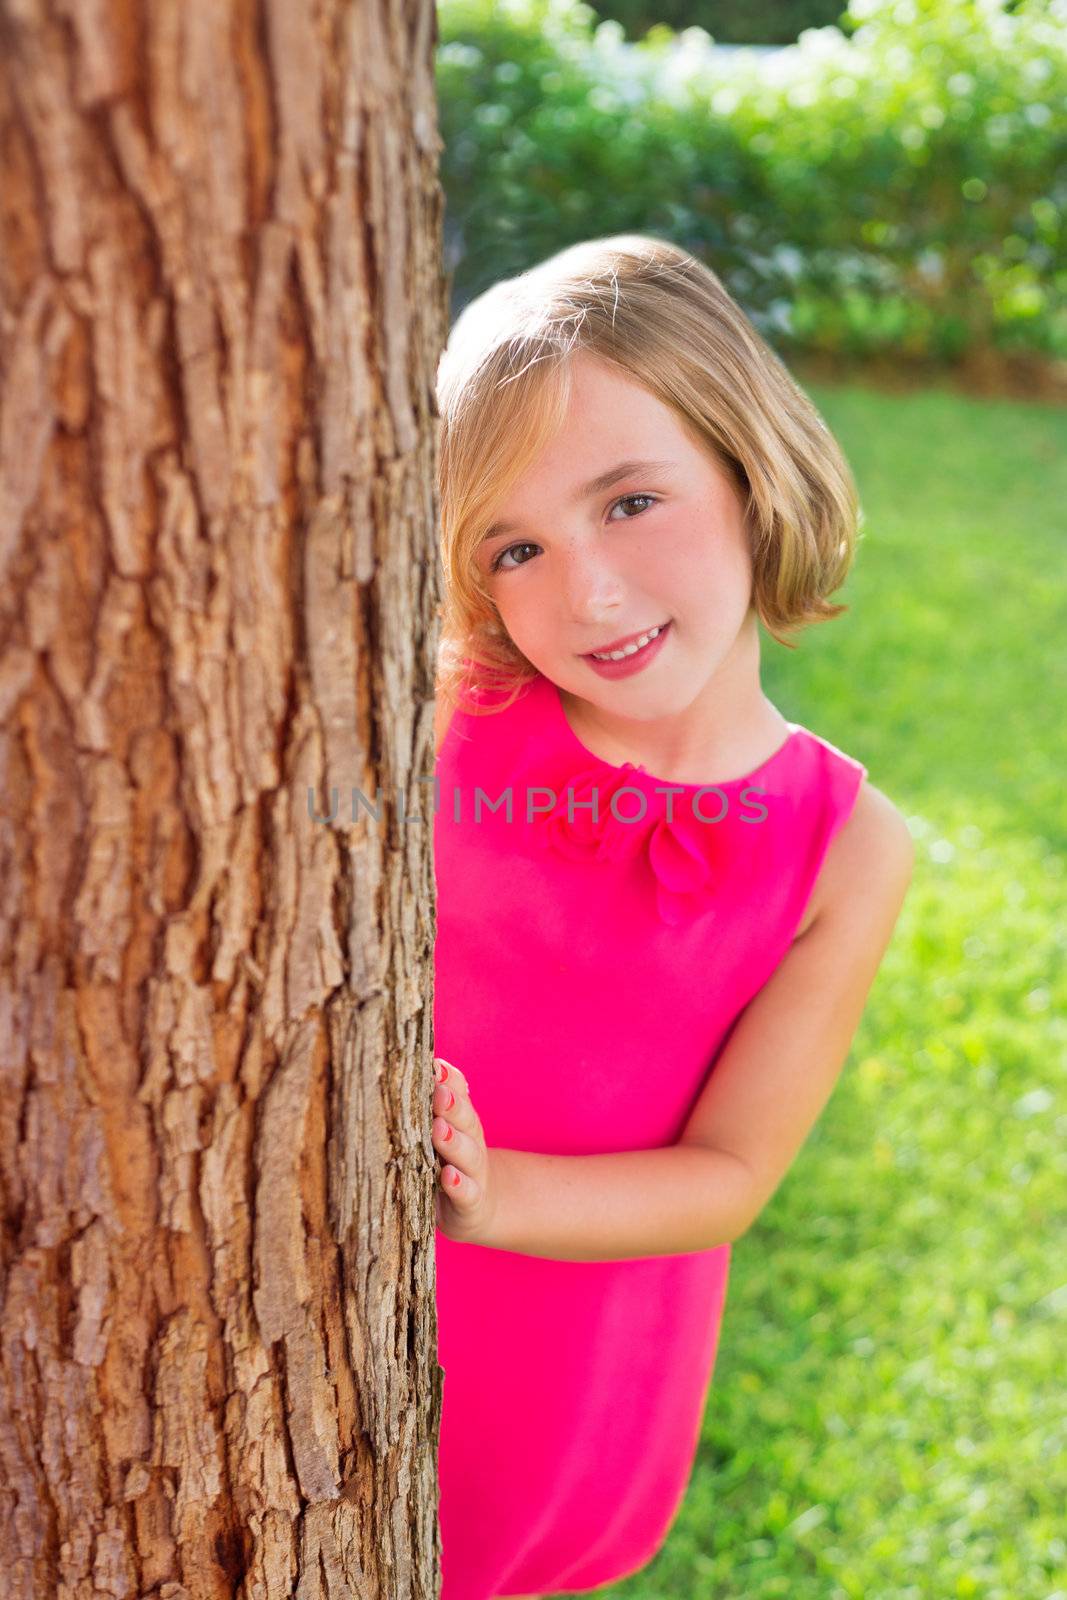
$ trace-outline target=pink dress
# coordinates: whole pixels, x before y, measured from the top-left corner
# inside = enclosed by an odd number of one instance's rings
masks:
[[[735,1021],[790,949],[831,839],[848,817],[867,768],[797,723],[771,758],[746,777],[716,786],[670,785],[639,767],[612,765],[590,752],[572,731],[555,683],[539,675],[507,710],[484,717],[456,710],[437,760],[438,802],[434,836],[438,902],[434,1052],[464,1071],[489,1145],[564,1155],[636,1150],[675,1143]],[[438,1354],[444,1373],[439,1460],[442,1600],[587,1590],[627,1576],[650,1561],[665,1539],[689,1479],[717,1348],[731,1248],[617,1261],[559,1262],[450,1240],[436,1231]],[[586,806],[596,790],[598,818]]]

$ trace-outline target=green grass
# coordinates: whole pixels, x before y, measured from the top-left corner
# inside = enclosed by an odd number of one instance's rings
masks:
[[[721,1344],[692,1480],[665,1547],[641,1573],[597,1593],[639,1600],[673,1596],[711,1600],[1067,1600],[1067,1094],[1067,412],[1035,403],[970,399],[945,390],[898,394],[807,384],[855,469],[867,521],[843,598],[849,613],[802,636],[794,652],[764,638],[764,687],[782,711],[866,762],[872,782],[907,816],[918,847],[914,882],[842,1077],[817,1127],[757,1225],[735,1246]]]

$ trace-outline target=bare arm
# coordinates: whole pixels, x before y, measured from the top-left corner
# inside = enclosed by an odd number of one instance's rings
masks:
[[[912,875],[915,849],[903,817],[881,792],[865,783],[849,819],[830,848],[819,884],[819,909],[813,921],[738,1020],[727,1047],[689,1117],[681,1142],[731,1152],[751,1172],[750,1223],[762,1211],[795,1159],[831,1095],[847,1057],[870,990],[897,921]]]
[[[747,1216],[750,1176],[745,1166],[730,1155],[695,1145],[577,1156],[538,1154],[496,1147],[489,1151],[495,1202],[491,1220],[478,1242],[484,1245],[557,1260],[596,1261],[639,1258],[705,1250],[738,1237]]]
[[[462,1073],[449,1068],[457,1102],[446,1107],[447,1082],[435,1090],[435,1148],[463,1177],[455,1190],[441,1177],[450,1208],[441,1211],[441,1227],[453,1238],[562,1261],[628,1259],[705,1250],[742,1236],[783,1178],[833,1090],[910,882],[914,850],[903,819],[884,796],[866,786],[829,853],[820,878],[819,912],[738,1020],[677,1144],[666,1148],[575,1157],[486,1148]],[[448,1125],[454,1132],[446,1142],[437,1130]]]

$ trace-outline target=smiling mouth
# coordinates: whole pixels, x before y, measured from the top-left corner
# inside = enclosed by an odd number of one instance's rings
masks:
[[[611,650],[586,652],[586,658],[607,661],[624,659],[637,654],[662,634],[669,625],[669,620],[633,637],[630,643]]]

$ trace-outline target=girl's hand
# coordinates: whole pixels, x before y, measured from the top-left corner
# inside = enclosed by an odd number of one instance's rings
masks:
[[[436,1057],[434,1062],[436,1079],[432,1100],[433,1111],[432,1138],[435,1150],[441,1160],[435,1204],[437,1226],[446,1237],[461,1242],[477,1242],[485,1234],[492,1212],[492,1195],[490,1159],[480,1121],[471,1102],[465,1077],[454,1065]]]

